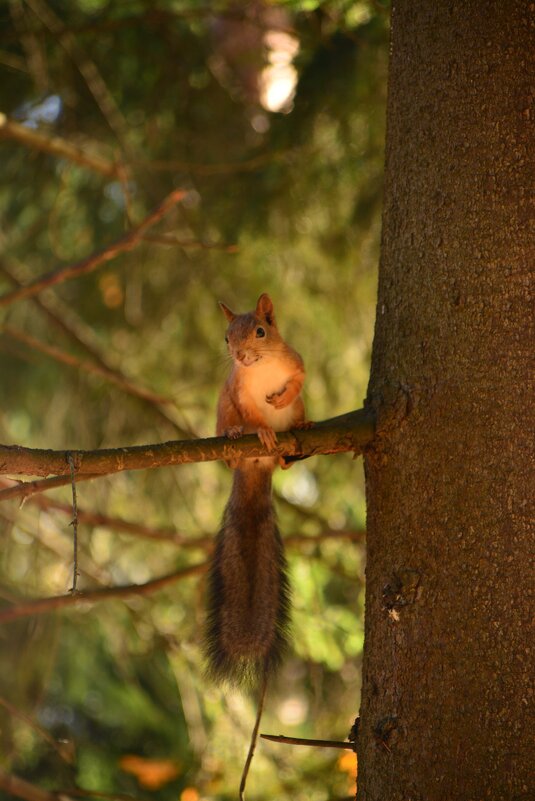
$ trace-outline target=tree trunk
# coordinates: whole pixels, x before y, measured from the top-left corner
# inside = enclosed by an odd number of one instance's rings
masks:
[[[379,414],[378,446],[366,457],[368,513],[368,554],[363,691],[359,740],[359,801],[526,801],[533,798],[533,630],[530,619],[530,597],[533,587],[534,394],[531,373],[535,348],[533,310],[528,299],[533,253],[529,230],[529,195],[533,187],[533,109],[530,105],[530,71],[533,65],[533,5],[526,0],[452,1],[394,0],[387,126],[385,202],[377,316],[369,399]]]

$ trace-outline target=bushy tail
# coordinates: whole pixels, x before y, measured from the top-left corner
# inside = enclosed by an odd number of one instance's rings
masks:
[[[290,598],[283,544],[276,524],[271,495],[271,471],[254,464],[235,470],[232,491],[224,513],[222,526],[218,536],[208,581],[207,623],[205,645],[209,675],[217,681],[235,684],[253,684],[273,670],[280,663],[287,640]]]

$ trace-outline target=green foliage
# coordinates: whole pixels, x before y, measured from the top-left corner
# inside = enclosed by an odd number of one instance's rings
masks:
[[[0,294],[13,288],[5,270],[25,282],[107,246],[177,186],[189,190],[185,200],[149,233],[198,244],[190,247],[147,241],[91,274],[41,295],[64,328],[29,299],[2,311],[2,324],[82,360],[95,362],[80,340],[88,342],[135,383],[173,400],[161,410],[86,369],[67,366],[1,327],[0,364],[3,392],[0,437],[3,442],[39,447],[110,447],[178,438],[177,427],[203,437],[213,432],[215,402],[227,368],[218,298],[240,311],[252,307],[262,290],[272,293],[282,333],[303,356],[307,367],[306,402],[311,419],[320,419],[359,407],[365,394],[373,325],[380,210],[387,33],[387,18],[378,2],[289,2],[242,4],[183,1],[114,3],[110,0],[38,1],[0,6],[0,57],[2,112],[49,137],[57,136],[125,166],[125,181],[110,180],[67,159],[31,149],[12,139],[0,140]],[[192,576],[148,597],[109,601],[22,621],[0,628],[0,695],[63,744],[57,752],[35,727],[0,705],[3,767],[41,786],[187,801],[234,797],[255,712],[255,701],[205,684],[200,648],[203,614],[203,580]],[[362,641],[363,546],[322,533],[360,529],[365,524],[361,464],[342,456],[310,460],[275,476],[281,531],[311,537],[289,548],[294,600],[294,649],[270,689],[262,730],[314,737],[345,738],[358,708],[358,664]],[[120,475],[78,485],[79,508],[177,532],[189,539],[215,533],[229,487],[229,472],[217,463]],[[72,583],[72,547],[68,513],[11,501],[0,509],[0,589],[5,602],[64,593]],[[144,582],[206,558],[206,544],[190,547],[118,532],[107,522],[80,525],[81,588]],[[249,778],[248,798],[324,799],[348,794],[349,780],[328,754],[262,743]],[[293,59],[298,79],[294,97],[281,112],[268,111],[250,87],[271,56],[263,38],[266,30],[282,31],[298,44]],[[69,504],[67,489],[48,495]]]

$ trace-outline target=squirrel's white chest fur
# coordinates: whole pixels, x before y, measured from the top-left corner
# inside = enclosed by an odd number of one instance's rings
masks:
[[[258,362],[244,369],[244,373],[242,377],[243,387],[250,396],[266,421],[275,431],[284,431],[291,427],[294,420],[294,401],[282,409],[276,409],[265,400],[267,396],[280,392],[291,377],[293,372],[290,365],[284,361],[275,359],[271,360],[263,359]]]

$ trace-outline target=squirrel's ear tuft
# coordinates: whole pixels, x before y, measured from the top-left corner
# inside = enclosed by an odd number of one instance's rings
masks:
[[[271,298],[267,293],[263,293],[258,300],[256,308],[256,315],[265,319],[268,324],[275,325],[275,318],[273,304]]]
[[[227,307],[224,303],[220,302],[219,301],[219,305],[228,321],[231,322],[234,320],[237,315],[231,311],[229,307]]]

